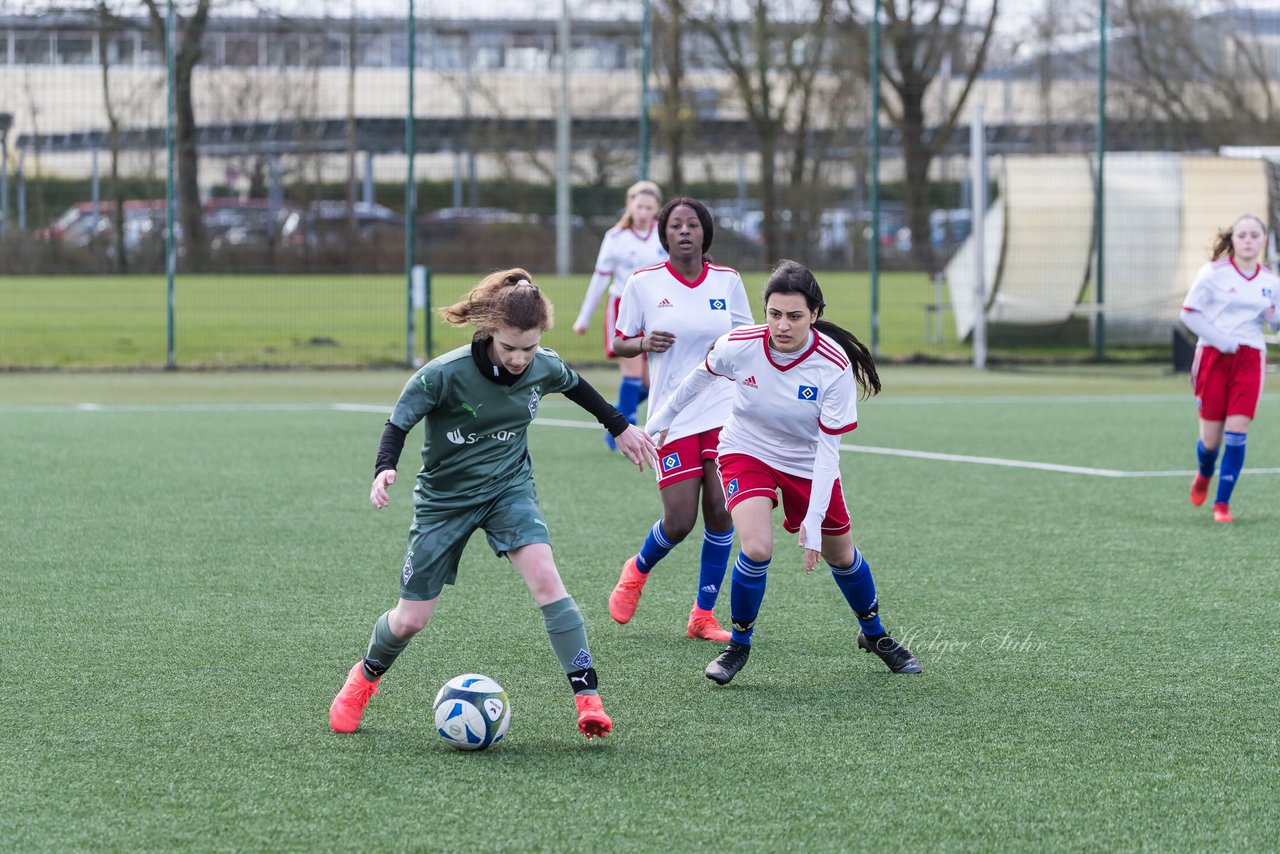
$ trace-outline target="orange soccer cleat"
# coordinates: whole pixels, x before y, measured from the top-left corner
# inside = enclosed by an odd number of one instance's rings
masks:
[[[620,624],[625,624],[631,620],[637,608],[639,599],[648,576],[639,572],[637,568],[637,555],[632,557],[624,564],[620,580],[611,593],[609,599],[609,609],[612,618]]]
[[[1218,502],[1213,505],[1214,522],[1225,523],[1229,523],[1233,522],[1233,517],[1227,503],[1222,502]]]
[[[602,738],[611,732],[613,725],[609,716],[604,712],[601,699],[598,694],[577,694],[574,698],[578,713],[578,729],[589,740],[594,737]]]
[[[721,628],[717,621],[713,611],[701,609],[695,604],[690,613],[687,629],[687,637],[695,639],[703,639],[723,643],[729,641],[731,637],[731,633]]]
[[[1192,505],[1197,507],[1203,505],[1207,497],[1211,479],[1197,473],[1193,481],[1190,492],[1190,500]]]
[[[350,733],[355,731],[361,722],[362,716],[372,696],[377,693],[377,685],[380,680],[369,681],[363,673],[363,661],[358,661],[349,672],[346,682],[333,701],[330,708],[330,721],[333,731],[341,733]]]

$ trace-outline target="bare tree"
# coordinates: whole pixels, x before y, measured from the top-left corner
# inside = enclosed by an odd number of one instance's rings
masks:
[[[194,269],[203,271],[207,266],[208,258],[199,193],[198,172],[197,128],[193,106],[192,79],[194,69],[202,57],[202,41],[208,20],[210,0],[194,0],[194,9],[185,17],[174,12],[179,32],[176,36],[174,81],[176,110],[175,121],[175,146],[177,154],[177,173],[179,212],[188,259]],[[149,13],[152,35],[159,46],[166,44],[167,20],[158,0],[143,0]]]
[[[654,45],[654,65],[659,77],[660,105],[658,112],[658,129],[669,161],[669,195],[683,194],[684,182],[683,162],[689,137],[692,131],[694,112],[685,91],[684,53],[683,36],[686,25],[685,0],[660,0],[653,7]]]
[[[772,263],[783,257],[784,243],[780,225],[778,158],[786,151],[791,155],[784,174],[794,189],[806,184],[812,162],[811,130],[817,119],[816,112],[822,91],[820,85],[834,13],[834,0],[820,0],[799,4],[752,0],[749,17],[734,14],[740,4],[727,0],[709,4],[694,25],[713,46],[717,60],[728,73],[758,144],[761,163],[760,190],[763,219],[762,232],[766,261]],[[792,202],[814,196],[792,194]]]
[[[876,0],[884,16],[880,72],[895,97],[885,99],[883,108],[901,138],[905,177],[905,196],[909,226],[914,236],[913,253],[918,263],[930,269],[935,265],[929,235],[929,166],[949,139],[979,73],[984,67],[999,11],[999,0],[991,0],[982,24],[971,24],[970,0]],[[930,86],[938,80],[945,60],[949,61],[953,73],[963,77],[963,85],[951,104],[942,104],[943,114],[932,124],[926,114],[926,99]],[[856,0],[849,0],[850,12],[856,14]],[[977,35],[977,47],[972,46],[972,36]]]
[[[124,191],[119,179],[120,141],[121,123],[112,97],[110,67],[111,56],[110,45],[114,37],[122,28],[122,21],[108,6],[106,0],[97,0],[96,8],[99,26],[99,58],[104,108],[108,123],[110,154],[110,170],[109,191],[113,208],[113,231],[115,267],[118,273],[126,273],[128,269],[125,235]]]
[[[1035,141],[1040,153],[1054,153],[1057,149],[1062,121],[1071,121],[1088,109],[1081,98],[1091,107],[1094,89],[1083,95],[1080,87],[1062,84],[1069,80],[1092,75],[1092,70],[1077,52],[1069,49],[1068,44],[1097,31],[1097,0],[1038,0],[1038,4],[1029,12],[1027,28],[1016,33],[1007,33],[1002,45],[994,45],[987,59],[997,65],[1017,65],[1025,61],[1035,78],[1038,126]]]
[[[1114,65],[1113,77],[1124,83],[1132,101],[1124,106],[1129,114],[1150,118],[1164,125],[1165,132],[1189,147],[1215,147],[1226,143],[1261,144],[1273,141],[1280,119],[1275,74],[1262,42],[1254,35],[1258,30],[1252,11],[1234,8],[1205,18],[1192,0],[1114,0],[1117,29],[1128,36],[1127,49]]]

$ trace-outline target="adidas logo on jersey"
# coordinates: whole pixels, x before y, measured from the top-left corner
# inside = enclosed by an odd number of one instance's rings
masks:
[[[743,383],[744,387],[758,389],[758,385],[754,377],[755,376],[749,376]]]
[[[673,307],[673,304],[667,298],[663,298],[657,307]]]

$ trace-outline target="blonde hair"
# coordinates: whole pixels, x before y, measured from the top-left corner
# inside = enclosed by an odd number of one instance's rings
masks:
[[[624,212],[615,227],[622,229],[632,227],[633,220],[630,208],[631,201],[637,196],[643,194],[652,196],[660,208],[662,204],[662,196],[660,188],[654,181],[642,180],[636,182],[628,188],[626,195],[626,206]]]
[[[439,309],[438,313],[448,322],[455,325],[470,324],[476,328],[476,341],[489,336],[505,325],[521,330],[538,329],[541,333],[551,328],[553,321],[553,307],[549,300],[533,282],[530,274],[521,267],[491,273],[470,290],[467,296],[452,305]]]
[[[1252,220],[1258,223],[1265,236],[1267,232],[1267,225],[1258,217],[1251,214],[1245,214],[1237,218],[1229,228],[1218,230],[1211,249],[1211,260],[1216,261],[1224,257],[1234,257],[1233,233],[1236,226],[1244,220]]]

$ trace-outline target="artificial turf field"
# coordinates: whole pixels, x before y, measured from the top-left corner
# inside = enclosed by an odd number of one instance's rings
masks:
[[[861,407],[859,429],[844,439],[843,473],[857,540],[875,571],[886,626],[919,655],[923,676],[896,676],[854,646],[856,623],[825,569],[806,577],[791,537],[781,533],[750,662],[730,686],[716,687],[701,674],[719,647],[683,637],[696,579],[697,543],[686,543],[656,569],[632,624],[613,625],[605,603],[620,568],[660,512],[653,481],[605,451],[597,430],[556,424],[585,416],[560,396],[545,401],[529,434],[539,490],[563,577],[584,613],[614,734],[590,745],[576,732],[571,696],[522,581],[475,537],[433,620],[389,673],[355,736],[329,732],[326,709],[381,613],[393,603],[411,505],[409,476],[393,487],[392,507],[375,512],[366,500],[378,434],[408,371],[0,375],[0,608],[1,850],[819,851],[870,850],[1273,850],[1279,845],[1277,737],[1280,407],[1274,394],[1263,397],[1229,526],[1187,503],[1195,422],[1184,377],[1145,367],[973,372],[966,368],[885,368],[885,393]],[[508,689],[515,711],[507,738],[485,754],[454,753],[434,735],[429,704],[444,680],[471,670],[490,674]],[[400,472],[414,471],[420,428],[411,435]],[[587,374],[610,394],[613,372]]]

